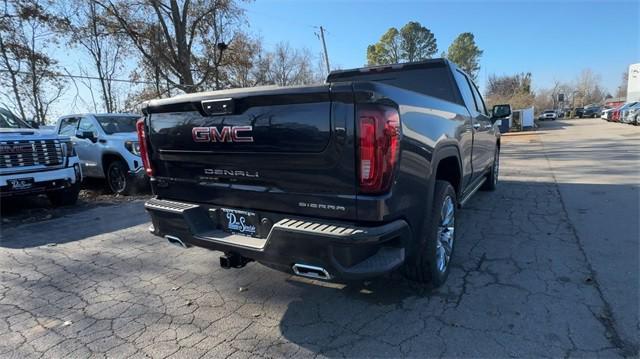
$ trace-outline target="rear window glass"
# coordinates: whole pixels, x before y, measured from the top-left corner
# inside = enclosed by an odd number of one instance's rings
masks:
[[[61,122],[59,130],[59,134],[64,135],[70,136],[74,135],[76,130],[79,119],[80,118],[67,118],[62,120],[61,121]]]
[[[455,103],[459,103],[458,96],[456,96],[453,86],[451,77],[447,68],[443,66],[438,67],[409,69],[387,70],[384,72],[376,72],[356,74],[349,76],[341,77],[343,76],[330,77],[328,82],[343,81],[367,81],[380,82],[427,95]]]
[[[96,116],[97,121],[103,129],[106,134],[121,133],[132,132],[136,132],[136,122],[141,118],[137,116]]]

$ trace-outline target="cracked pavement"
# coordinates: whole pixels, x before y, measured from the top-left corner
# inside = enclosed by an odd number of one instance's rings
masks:
[[[141,201],[91,209],[47,221],[3,229],[0,239],[0,357],[151,357],[155,358],[252,357],[637,357],[638,353],[638,161],[640,129],[596,120],[545,122],[542,131],[503,137],[501,182],[496,193],[478,193],[461,212],[452,270],[446,285],[436,290],[413,284],[394,274],[364,283],[330,284],[290,276],[253,263],[241,270],[223,270],[217,265],[219,253],[197,248],[181,250],[146,232],[149,222]],[[625,211],[594,210],[602,202]],[[601,176],[617,176],[607,181]]]

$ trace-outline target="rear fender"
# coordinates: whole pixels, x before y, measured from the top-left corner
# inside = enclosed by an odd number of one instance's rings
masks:
[[[429,192],[430,196],[433,196],[433,192],[435,188],[435,183],[438,166],[443,159],[451,157],[456,158],[460,177],[458,183],[451,183],[457,190],[458,199],[464,191],[463,184],[464,174],[461,161],[461,153],[456,143],[446,143],[436,147],[431,165],[432,165],[431,171],[432,175],[429,182]],[[428,203],[431,203],[432,199],[430,197]]]

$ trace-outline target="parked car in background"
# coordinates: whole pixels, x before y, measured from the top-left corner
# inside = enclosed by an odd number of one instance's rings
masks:
[[[638,102],[629,102],[631,103],[626,103],[622,105],[613,111],[611,117],[610,121],[615,122],[621,122],[621,114],[627,109],[632,106],[636,104]]]
[[[148,183],[143,169],[136,129],[136,121],[142,116],[134,114],[79,114],[61,117],[58,121],[57,128],[57,133],[71,137],[81,162],[83,172],[86,177],[106,179],[107,184],[112,193],[130,195]]]
[[[45,193],[53,205],[70,205],[76,203],[78,197],[82,175],[80,164],[72,143],[68,136],[60,136],[52,131],[35,129],[6,109],[0,108],[0,197],[5,198]]]
[[[546,110],[540,114],[538,118],[538,120],[543,120],[541,121],[548,120],[556,120],[558,117],[556,110]]]
[[[602,107],[600,106],[589,106],[584,108],[581,117],[594,118],[598,117],[601,115]]]
[[[621,110],[620,119],[621,117],[621,122],[629,124],[638,125],[638,121],[640,112],[640,102],[637,102],[625,109]]]
[[[606,120],[608,115],[613,109],[612,107],[608,106],[604,106],[600,114],[600,118]]]
[[[584,109],[582,108],[584,107],[577,107],[579,108],[575,108],[573,112],[573,117],[576,118],[582,118]]]
[[[601,118],[605,120],[610,121],[611,118],[613,113],[616,109],[616,107],[613,107],[602,111]]]

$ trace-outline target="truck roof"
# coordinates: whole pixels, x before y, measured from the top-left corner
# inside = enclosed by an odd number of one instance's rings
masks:
[[[379,65],[348,69],[331,71],[327,78],[327,82],[333,82],[338,81],[343,78],[349,78],[356,75],[373,72],[384,72],[405,69],[414,69],[450,66],[458,68],[453,63],[446,59],[442,58],[436,58],[434,59],[430,59],[414,62]]]
[[[74,114],[70,114],[62,116],[59,117],[61,118],[74,117],[85,116],[92,115],[90,116],[111,117],[132,116],[136,116],[140,117],[142,115],[131,113],[78,113]]]

